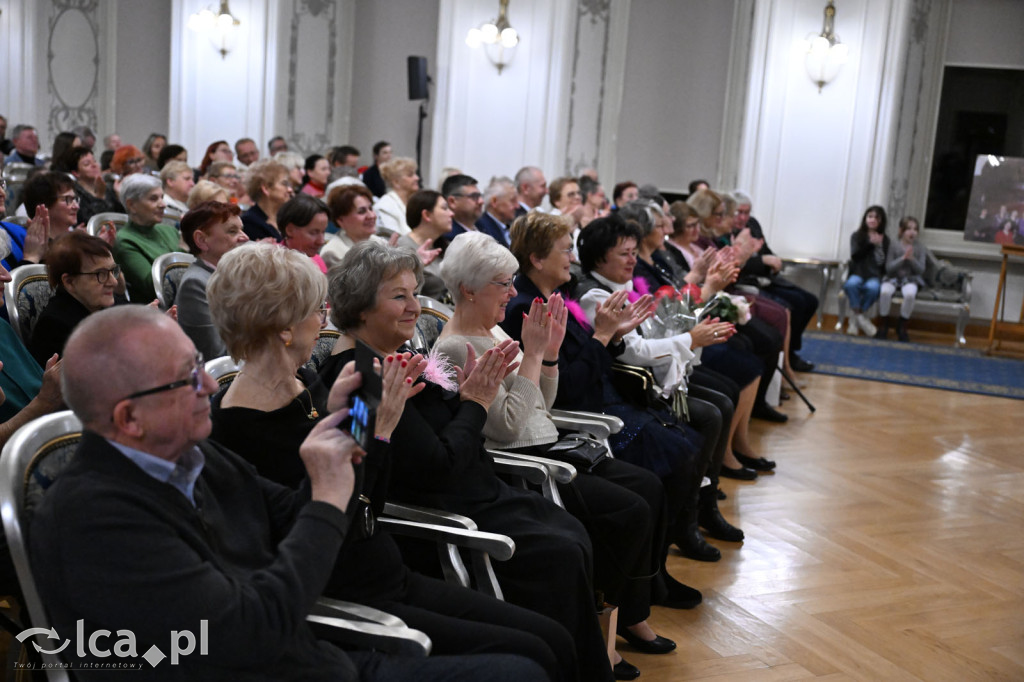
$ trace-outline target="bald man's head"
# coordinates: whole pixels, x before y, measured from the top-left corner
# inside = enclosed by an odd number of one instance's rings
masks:
[[[65,347],[62,366],[62,389],[65,402],[90,430],[106,435],[112,427],[110,420],[111,412],[118,401],[135,392],[149,387],[165,355],[162,351],[172,335],[182,333],[175,322],[149,306],[127,305],[114,307],[90,315],[74,330]]]

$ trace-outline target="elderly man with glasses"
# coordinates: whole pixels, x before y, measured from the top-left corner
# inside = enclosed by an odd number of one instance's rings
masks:
[[[316,637],[305,620],[328,579],[351,521],[346,511],[356,483],[353,465],[363,454],[346,432],[337,428],[348,411],[340,408],[313,428],[299,449],[310,478],[297,492],[258,477],[243,459],[206,439],[211,430],[209,398],[218,385],[203,369],[202,358],[175,322],[144,306],[122,306],[95,314],[81,324],[67,343],[62,379],[65,400],[82,422],[85,430],[74,460],[46,493],[33,518],[29,539],[39,591],[56,631],[65,638],[80,630],[95,652],[94,641],[109,654],[129,631],[137,652],[182,652],[154,666],[142,661],[150,680],[397,680],[542,679],[544,672],[527,660],[501,655],[405,659],[372,652],[344,651]],[[81,642],[63,651],[81,681],[108,679],[100,663],[139,662],[139,658],[90,658]],[[348,373],[335,386],[329,405],[343,407],[359,379]],[[183,646],[183,630],[192,636],[192,647]]]

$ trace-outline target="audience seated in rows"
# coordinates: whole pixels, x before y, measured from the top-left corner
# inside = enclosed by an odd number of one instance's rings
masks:
[[[266,244],[250,244],[231,251],[223,258],[209,284],[210,311],[233,359],[245,362],[227,389],[213,397],[211,440],[244,455],[262,476],[291,489],[305,490],[309,483],[300,453],[303,440],[344,403],[336,403],[338,391],[351,382],[351,371],[332,384],[322,382],[315,372],[304,367],[326,319],[327,279],[303,255]],[[551,620],[469,590],[414,573],[404,565],[397,545],[385,529],[353,522],[324,591],[327,595],[370,605],[401,617],[410,626],[428,633],[437,654],[514,653],[529,657],[544,667],[551,678],[574,678],[572,645],[567,632]],[[375,437],[363,461],[355,464],[356,493],[347,512],[355,520],[380,515],[388,495],[390,441],[408,397],[423,390],[404,380],[417,378],[426,362],[421,357],[394,356],[381,357],[384,389],[376,419]],[[314,197],[300,195],[292,201],[318,202]]]
[[[191,679],[447,680],[466,675],[524,680],[545,675],[535,661],[501,654],[453,659],[445,657],[408,659],[367,651],[344,651],[316,637],[305,620],[331,576],[336,557],[351,529],[346,510],[357,486],[353,466],[364,454],[338,426],[345,412],[336,411],[311,430],[299,448],[311,482],[296,492],[257,476],[246,461],[210,441],[209,397],[217,388],[188,338],[172,320],[142,306],[124,306],[97,314],[78,328],[68,343],[64,372],[65,399],[85,426],[77,456],[48,491],[34,514],[29,541],[39,592],[57,632],[73,632],[77,621],[87,637],[115,630],[129,630],[142,650],[165,645],[169,632],[201,628],[209,642],[207,654],[184,655],[159,678]],[[73,646],[63,653],[81,680],[107,679],[99,657],[79,656]],[[343,406],[355,382],[342,381],[333,404]]]
[[[424,388],[410,398],[391,438],[392,471],[388,499],[432,507],[470,516],[481,530],[508,535],[517,543],[514,557],[493,566],[507,601],[543,613],[561,623],[573,636],[582,680],[610,680],[613,676],[597,620],[590,568],[592,551],[585,529],[571,515],[536,493],[509,487],[494,474],[493,461],[483,448],[481,431],[501,380],[509,373],[511,359],[502,348],[493,348],[468,363],[470,370],[461,385],[443,370],[428,372]],[[415,295],[422,264],[411,252],[366,240],[351,249],[339,267],[331,269],[329,296],[331,319],[341,331],[363,342],[382,357],[393,354],[412,338],[421,309]],[[325,383],[333,383],[354,352],[337,348],[320,370]],[[545,574],[545,589],[537,590],[537,575]]]

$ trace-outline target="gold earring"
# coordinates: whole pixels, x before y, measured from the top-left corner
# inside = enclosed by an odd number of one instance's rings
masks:
[[[286,348],[290,348],[292,344],[292,342],[289,338],[289,340],[286,340],[284,345],[285,345]]]

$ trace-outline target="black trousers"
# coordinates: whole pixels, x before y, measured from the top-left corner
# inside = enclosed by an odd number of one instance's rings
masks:
[[[791,311],[790,324],[790,351],[794,352],[802,349],[802,334],[813,317],[819,305],[819,299],[813,294],[782,278],[775,278],[770,286],[761,289],[762,294],[786,306]]]
[[[466,515],[476,522],[480,530],[508,535],[516,542],[516,552],[509,561],[493,562],[493,567],[507,601],[551,617],[568,630],[574,641],[581,680],[610,681],[613,677],[596,613],[592,575],[592,547],[585,528],[567,512],[532,491],[515,489],[503,484],[496,499],[484,502],[476,502],[455,497],[446,499],[443,506],[446,510]]]
[[[619,622],[628,627],[649,618],[651,602],[663,600],[665,587],[659,576],[661,549],[667,533],[667,511],[664,488],[659,477],[652,472],[619,459],[604,459],[590,472],[579,471],[573,483],[558,486],[565,508],[584,525],[591,539],[594,551],[594,586],[603,592],[606,601],[619,607]],[[546,445],[518,449],[528,454],[550,456]]]
[[[758,387],[756,402],[759,405],[763,403],[765,394],[779,363],[779,354],[782,349],[784,340],[776,329],[759,318],[752,317],[747,324],[737,326],[738,333],[730,339],[728,343],[743,347],[752,352],[762,361],[764,368]]]
[[[690,377],[689,390],[690,397],[713,405],[719,413],[721,424],[714,451],[705,473],[717,488],[720,470],[728,443],[729,433],[735,412],[735,407],[739,394],[739,387],[727,377],[716,373],[711,370],[698,371],[702,368],[698,366]]]
[[[574,644],[568,632],[551,618],[477,592],[414,573],[410,573],[405,599],[401,601],[385,601],[371,605],[403,619],[409,627],[423,631],[431,638],[433,655],[502,654],[516,654],[537,662],[552,680],[576,680],[577,666]]]

